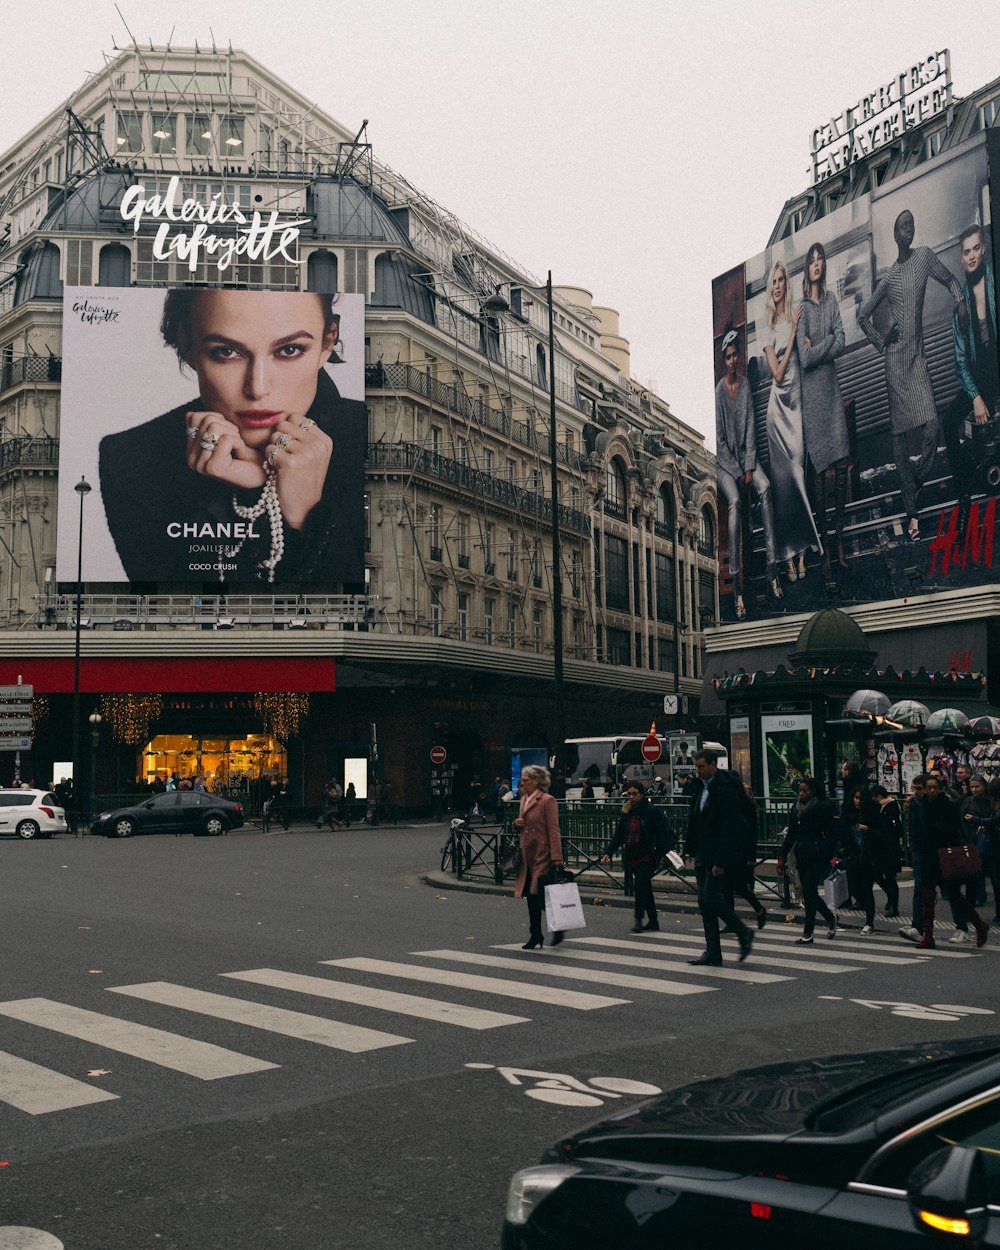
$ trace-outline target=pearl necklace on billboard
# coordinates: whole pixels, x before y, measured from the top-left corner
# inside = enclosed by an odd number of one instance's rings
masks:
[[[276,477],[272,462],[273,455],[264,463],[265,483],[258,501],[250,506],[240,506],[234,493],[232,503],[235,513],[241,518],[252,522],[266,513],[270,527],[271,539],[269,556],[260,562],[262,568],[267,569],[267,582],[273,584],[275,577],[275,570],[284,553],[284,533],[282,513],[277,494]],[[231,559],[238,555],[245,543],[246,537],[236,545],[225,550],[225,558]],[[220,567],[219,580],[225,581],[224,574]]]

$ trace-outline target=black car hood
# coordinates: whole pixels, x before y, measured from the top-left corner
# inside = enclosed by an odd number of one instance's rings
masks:
[[[873,1094],[891,1078],[926,1065],[928,1081],[933,1078],[933,1064],[946,1071],[968,1057],[969,1066],[1000,1052],[1000,1038],[980,1038],[878,1051],[790,1061],[740,1071],[680,1087],[594,1125],[565,1140],[557,1149],[560,1158],[588,1155],[588,1148],[600,1145],[599,1155],[631,1155],[625,1144],[628,1139],[737,1140],[751,1136],[776,1143],[804,1131],[838,1131],[834,1109],[843,1100],[857,1101],[870,1086]]]

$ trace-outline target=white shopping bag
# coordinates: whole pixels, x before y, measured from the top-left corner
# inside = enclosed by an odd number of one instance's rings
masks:
[[[845,870],[837,869],[824,881],[824,899],[828,907],[832,909],[837,909],[846,901],[849,895],[848,877]]]
[[[545,902],[547,926],[550,932],[584,928],[585,922],[579,890],[574,881],[545,886]]]

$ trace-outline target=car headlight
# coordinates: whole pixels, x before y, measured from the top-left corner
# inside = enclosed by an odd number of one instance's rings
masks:
[[[110,818],[111,812],[101,812],[94,818],[93,823],[98,823],[107,819]]]
[[[516,1173],[510,1183],[505,1217],[510,1224],[525,1225],[537,1205],[567,1179],[581,1171],[579,1167],[563,1164],[527,1168]]]

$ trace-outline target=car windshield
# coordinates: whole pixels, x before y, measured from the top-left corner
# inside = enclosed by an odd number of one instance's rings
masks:
[[[955,1055],[939,1060],[904,1068],[894,1075],[881,1075],[877,1080],[854,1087],[819,1107],[810,1117],[806,1125],[809,1130],[819,1132],[842,1132],[873,1119],[897,1103],[929,1087],[932,1083],[947,1079],[967,1068],[971,1068],[996,1054],[995,1050]]]

